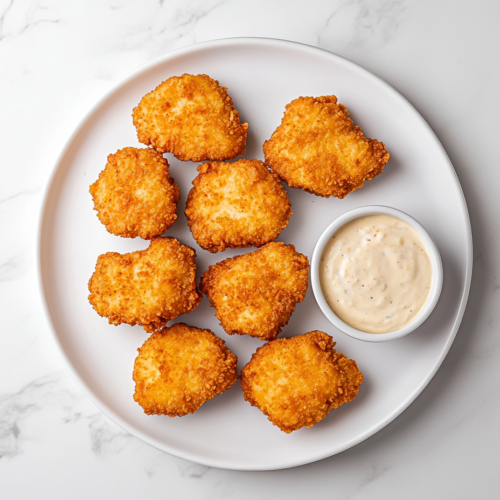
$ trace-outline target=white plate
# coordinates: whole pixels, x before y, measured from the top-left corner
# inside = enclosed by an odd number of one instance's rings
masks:
[[[456,334],[466,304],[472,269],[472,243],[469,219],[463,193],[449,159],[431,129],[411,105],[386,83],[349,61],[316,48],[279,40],[242,38],[208,42],[172,52],[126,77],[101,99],[85,117],[62,152],[48,186],[40,223],[39,261],[41,285],[48,314],[56,338],[76,380],[91,400],[106,414],[132,434],[166,452],[205,465],[230,469],[264,470],[290,467],[312,462],[347,449],[377,432],[403,411],[425,387],[442,362]],[[141,98],[168,77],[185,73],[206,73],[227,87],[243,119],[249,123],[248,158],[263,158],[262,145],[280,123],[285,105],[296,97],[335,94],[367,136],[383,140],[392,157],[383,174],[343,200],[320,198],[295,189],[288,189],[294,214],[280,238],[310,257],[317,240],[328,224],[343,213],[363,205],[381,204],[397,208],[416,218],[428,231],[439,248],[444,264],[444,284],[440,301],[430,318],[415,332],[400,340],[379,344],[363,343],[335,330],[316,305],[311,287],[281,335],[290,336],[318,329],[331,334],[337,342],[338,350],[355,359],[366,377],[356,400],[333,411],[318,425],[286,435],[268,421],[262,413],[243,400],[239,383],[201,408],[196,414],[180,418],[146,416],[132,398],[134,387],[131,374],[137,349],[148,336],[141,327],[112,326],[94,312],[87,300],[87,285],[99,254],[110,251],[127,252],[145,248],[148,242],[119,238],[108,233],[97,218],[88,189],[106,163],[107,155],[127,146],[139,146],[130,114]],[[171,171],[180,188],[179,218],[167,233],[197,249],[198,278],[210,264],[245,251],[229,251],[213,255],[200,249],[193,240],[183,213],[186,197],[196,173],[196,164],[179,162],[168,154]],[[249,337],[225,335],[205,297],[195,312],[175,320],[214,330],[238,356],[240,369],[262,342]]]

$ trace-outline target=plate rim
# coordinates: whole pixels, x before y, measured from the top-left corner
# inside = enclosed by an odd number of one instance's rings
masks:
[[[299,466],[315,462],[342,452],[362,442],[375,434],[390,423],[412,404],[430,382],[443,362],[454,341],[463,318],[468,300],[472,276],[473,260],[473,241],[470,217],[464,193],[457,174],[445,149],[432,128],[410,101],[383,79],[346,58],[322,48],[295,41],[263,37],[231,37],[200,42],[169,51],[162,55],[137,67],[123,76],[98,98],[82,115],[64,141],[55,159],[42,191],[43,195],[38,214],[35,252],[37,289],[45,322],[64,362],[73,379],[88,399],[102,412],[128,433],[155,448],[174,456],[209,467],[231,470],[252,471],[280,470]],[[318,53],[347,65],[378,85],[384,87],[400,99],[429,130],[448,168],[451,172],[456,187],[461,194],[460,201],[466,221],[466,261],[464,286],[456,316],[449,336],[432,369],[415,390],[408,394],[404,401],[376,425],[372,426],[339,448],[330,452],[319,453],[312,458],[290,460],[281,464],[267,465],[235,464],[223,459],[214,459],[208,460],[193,453],[177,450],[158,442],[136,429],[131,427],[90,389],[71,363],[62,346],[51,317],[44,288],[42,264],[42,257],[45,219],[49,202],[48,196],[53,184],[62,159],[87,121],[109,97],[129,81],[143,72],[170,59],[208,48],[214,48],[232,45],[243,45],[248,43],[279,47],[290,47],[307,52]]]

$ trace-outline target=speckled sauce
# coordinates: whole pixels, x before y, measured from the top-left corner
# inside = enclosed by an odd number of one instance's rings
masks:
[[[383,214],[376,214],[358,218],[349,222],[340,228],[325,245],[320,262],[319,271],[320,284],[325,298],[334,313],[347,324],[359,330],[370,333],[387,333],[400,329],[412,321],[425,303],[430,291],[432,276],[432,268],[430,259],[424,244],[418,233],[410,225],[398,218]]]

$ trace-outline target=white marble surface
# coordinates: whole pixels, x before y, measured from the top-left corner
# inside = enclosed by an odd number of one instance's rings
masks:
[[[0,339],[0,497],[6,499],[171,498],[194,499],[302,498],[361,499],[500,499],[499,451],[500,445],[500,369],[499,315],[500,279],[499,244],[500,177],[498,156],[500,64],[500,2],[493,0],[253,0],[141,0],[0,0],[0,307],[2,323]],[[85,110],[118,79],[137,66],[175,48],[210,39],[236,36],[257,36],[289,39],[318,46],[349,58],[388,81],[414,104],[433,128],[446,149],[461,180],[470,211],[475,245],[474,272],[470,298],[461,329],[444,364],[424,392],[398,419],[367,441],[337,456],[296,469],[272,472],[248,473],[211,469],[163,454],[123,432],[89,402],[69,376],[44,322],[35,281],[35,235],[42,190],[59,149]]]

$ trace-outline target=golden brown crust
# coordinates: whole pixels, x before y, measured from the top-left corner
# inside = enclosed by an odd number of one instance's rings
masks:
[[[110,233],[124,237],[134,238],[138,236],[144,239],[149,239],[162,234],[171,226],[176,219],[176,205],[179,198],[179,191],[174,179],[170,177],[168,161],[163,156],[151,148],[143,149],[128,147],[108,156],[106,168],[100,173],[98,180],[90,186],[90,191],[98,217]]]
[[[196,412],[202,404],[230,388],[237,380],[237,357],[226,347],[224,342],[207,329],[199,329],[182,323],[178,323],[153,333],[138,351],[134,366],[133,379],[136,383],[134,400],[139,403],[147,415],[158,414],[171,417],[180,416]]]
[[[331,410],[354,399],[363,380],[363,374],[358,370],[356,362],[333,349],[335,345],[331,336],[319,331],[314,331],[290,338],[274,340],[257,349],[250,361],[243,369],[240,377],[244,398],[252,405],[260,409],[272,423],[285,432],[290,433],[305,426],[310,427],[323,419]]]
[[[292,214],[291,205],[288,196],[277,175],[270,172],[264,164],[257,160],[241,160],[231,163],[215,162],[202,164],[198,168],[199,175],[193,180],[193,187],[189,194],[185,211],[193,236],[202,249],[215,253],[230,248],[259,247],[277,238],[282,230],[287,227],[289,218]]]
[[[207,295],[221,325],[228,334],[249,335],[264,340],[274,339],[281,330],[288,322],[297,304],[303,300],[307,291],[309,262],[307,257],[295,251],[295,247],[281,242],[273,242],[267,244],[259,250],[222,261],[210,267],[203,275],[200,284],[200,291]]]
[[[144,96],[139,104],[133,111],[133,122],[137,130],[139,142],[150,145],[161,153],[170,152],[181,161],[227,160],[244,153],[248,124],[240,122],[239,112],[235,109],[231,97],[227,94],[226,87],[219,86],[219,82],[203,74],[195,76],[184,74],[179,77],[172,77],[163,82],[153,91]]]
[[[147,332],[151,332],[165,325],[169,321],[196,308],[202,297],[197,290],[195,282],[196,267],[194,250],[173,238],[159,238],[152,239],[148,249],[125,254],[111,252],[99,256],[94,273],[89,282],[89,301],[98,314],[109,319],[110,324],[118,325],[122,323],[142,325]]]
[[[373,139],[366,138],[359,127],[354,125],[345,106],[337,103],[336,96],[301,97],[286,105],[286,109],[281,124],[275,131],[270,140],[266,141],[263,147],[266,164],[285,182],[291,187],[300,188],[318,196],[343,198],[349,193],[363,186],[366,180],[370,180],[381,173],[390,156],[383,143]]]

